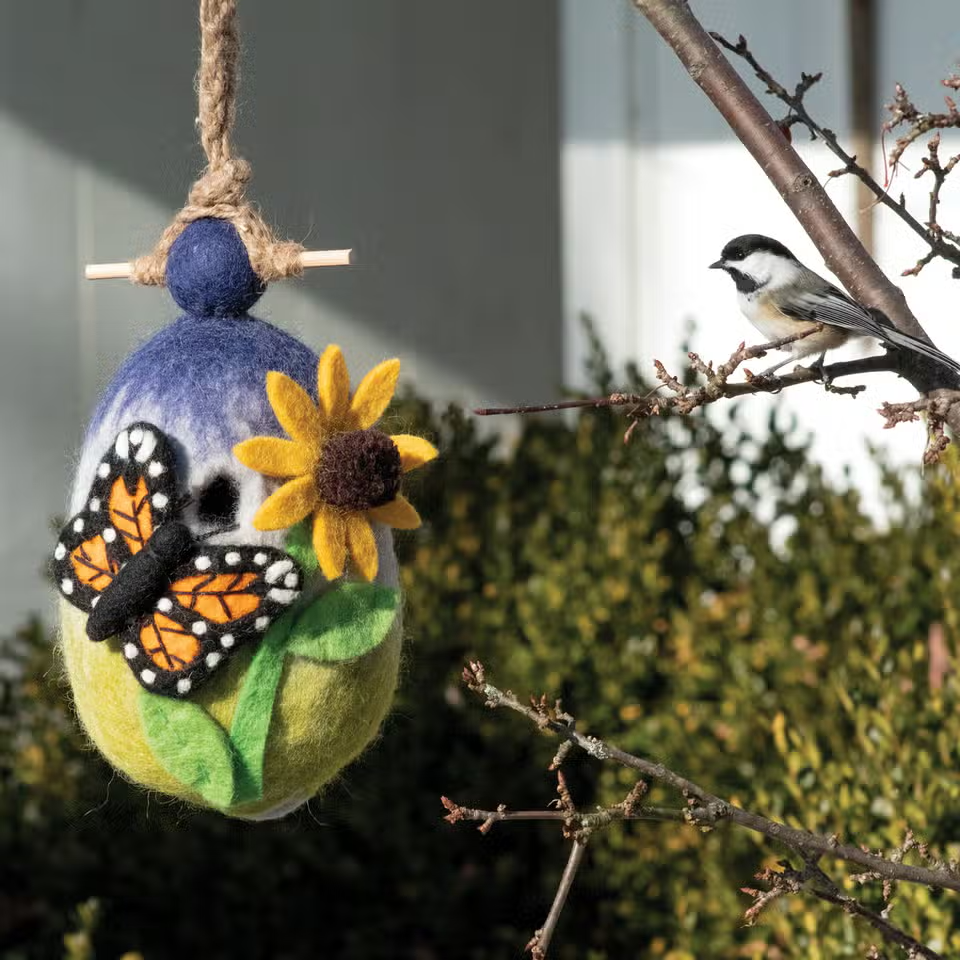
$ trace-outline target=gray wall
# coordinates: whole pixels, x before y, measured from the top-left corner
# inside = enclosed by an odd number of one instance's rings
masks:
[[[561,376],[558,234],[556,8],[552,0],[282,0],[240,0],[244,52],[240,118],[234,141],[255,167],[252,194],[281,231],[314,247],[355,246],[363,265],[347,270],[319,270],[270,290],[255,312],[301,335],[316,348],[336,339],[358,370],[392,352],[403,356],[406,378],[438,397],[489,401],[552,396]],[[0,493],[4,530],[0,545],[0,630],[7,630],[49,601],[38,573],[50,545],[49,518],[60,511],[85,417],[99,390],[128,350],[176,313],[165,292],[131,287],[121,281],[82,282],[82,262],[124,260],[150,247],[202,163],[193,129],[197,37],[194,2],[151,3],[146,0],[0,0],[0,288],[4,297],[0,359]]]

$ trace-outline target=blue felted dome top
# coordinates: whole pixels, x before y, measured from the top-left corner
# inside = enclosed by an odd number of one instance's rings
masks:
[[[201,218],[190,223],[177,238],[169,251],[166,267],[166,285],[177,304],[188,314],[198,317],[230,318],[244,316],[265,291],[266,285],[252,269],[247,251],[235,227],[230,221],[213,218]]]

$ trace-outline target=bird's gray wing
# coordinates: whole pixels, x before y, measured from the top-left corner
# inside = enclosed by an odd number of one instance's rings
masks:
[[[845,329],[856,335],[873,337],[897,348],[909,350],[931,359],[959,373],[960,364],[937,349],[933,344],[900,331],[879,311],[869,310],[817,275],[813,275],[820,282],[818,287],[805,284],[803,289],[793,289],[785,299],[791,304],[791,308],[781,308],[782,312],[800,319],[820,322]]]
[[[867,309],[853,300],[836,287],[817,277],[819,284],[815,287],[804,285],[803,289],[792,288],[783,298],[790,306],[781,308],[782,312],[799,319],[820,322],[847,330],[856,335],[883,339],[887,338],[886,330]]]

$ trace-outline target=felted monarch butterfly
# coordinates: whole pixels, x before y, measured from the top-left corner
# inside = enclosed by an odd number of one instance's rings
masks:
[[[86,629],[89,639],[99,643],[119,633],[126,661],[142,686],[152,692],[181,698],[202,683],[216,667],[244,644],[261,637],[274,619],[299,596],[303,573],[295,561],[283,551],[263,546],[237,545],[204,545],[179,518],[183,498],[178,498],[174,455],[168,438],[156,426],[138,421],[121,431],[100,463],[84,508],[63,527],[52,560],[59,591],[70,603],[89,614]]]

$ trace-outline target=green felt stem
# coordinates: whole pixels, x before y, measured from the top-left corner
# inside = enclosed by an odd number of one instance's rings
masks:
[[[242,803],[258,799],[263,795],[263,759],[278,686],[282,675],[286,644],[295,619],[292,614],[287,614],[271,627],[253,656],[242,685],[230,730],[230,734],[236,765],[235,802]]]

